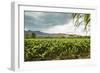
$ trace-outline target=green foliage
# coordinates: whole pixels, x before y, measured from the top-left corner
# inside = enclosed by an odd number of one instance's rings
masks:
[[[36,36],[36,34],[34,33],[32,33],[32,38],[35,38]]]
[[[49,60],[57,60],[70,59],[74,59],[85,58],[89,58],[90,56],[90,39],[88,38],[67,38],[65,39],[25,39],[24,44],[25,45],[24,48],[24,60],[27,61],[34,61]]]
[[[72,14],[74,21],[74,23],[75,27],[79,27],[80,25],[84,24],[84,30],[86,33],[86,35],[90,27],[90,23],[91,17],[90,19],[90,14],[86,14],[78,13],[73,13],[73,16]]]
[[[36,34],[34,33],[29,33],[31,32],[27,33],[24,33],[24,38],[27,39],[36,38]]]

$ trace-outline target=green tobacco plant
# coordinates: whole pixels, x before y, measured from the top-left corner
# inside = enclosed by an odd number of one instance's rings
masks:
[[[35,61],[50,60],[56,60],[71,59],[76,59],[85,58],[89,58],[90,56],[90,39],[88,38],[69,38],[71,39],[65,38],[67,39],[25,39],[24,42],[25,43],[24,50],[24,60],[27,61]]]

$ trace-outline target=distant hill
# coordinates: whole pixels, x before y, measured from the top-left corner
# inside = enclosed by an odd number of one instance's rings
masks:
[[[62,38],[66,37],[64,38],[69,37],[83,37],[80,35],[75,34],[71,34],[59,33],[50,33],[52,34],[42,32],[40,31],[33,31],[27,30],[29,31],[24,31],[24,36],[26,36],[31,37],[34,33],[36,36],[37,37],[64,37]]]
[[[24,31],[24,37],[26,38],[39,37],[45,37],[49,34],[47,33],[46,33],[39,31],[33,31],[27,30],[29,31]]]
[[[46,33],[39,31],[31,31],[37,35],[48,35],[48,33]]]

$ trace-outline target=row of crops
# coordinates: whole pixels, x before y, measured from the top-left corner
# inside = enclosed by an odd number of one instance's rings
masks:
[[[90,58],[90,39],[88,38],[83,38],[77,39],[79,38],[73,38],[69,39],[65,38],[67,39],[25,39],[24,42],[24,60],[27,61],[36,61],[51,60],[57,60],[72,59],[83,59]]]

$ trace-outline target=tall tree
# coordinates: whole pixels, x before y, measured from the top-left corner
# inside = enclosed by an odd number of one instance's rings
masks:
[[[34,33],[32,33],[32,38],[35,38],[36,36],[36,34]]]

